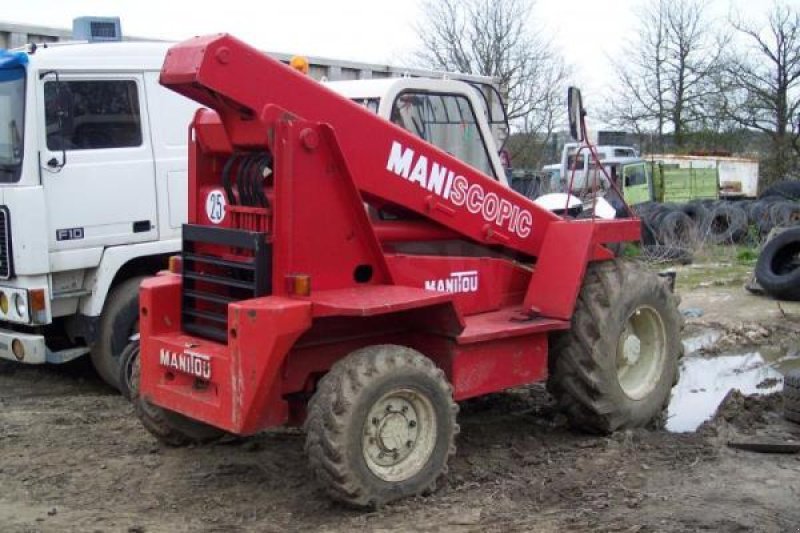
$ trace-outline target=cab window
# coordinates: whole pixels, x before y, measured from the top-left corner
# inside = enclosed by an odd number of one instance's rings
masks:
[[[635,165],[633,166],[625,167],[624,172],[625,186],[627,187],[646,184],[647,182],[646,174],[644,165]]]
[[[474,111],[468,99],[460,95],[411,92],[404,92],[397,97],[392,108],[391,121],[406,130],[443,150],[480,171],[496,178]]]
[[[577,154],[577,167],[576,164],[576,155],[573,154],[568,156],[567,163],[567,170],[573,170],[573,168],[579,171],[584,171],[586,159],[584,153]]]
[[[44,86],[45,114],[47,137],[47,146],[49,150],[78,150],[135,147],[142,145],[142,131],[137,84],[131,80],[98,80],[96,81],[47,81]]]

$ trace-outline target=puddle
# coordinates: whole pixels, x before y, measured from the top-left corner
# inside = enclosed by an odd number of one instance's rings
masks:
[[[673,390],[668,412],[667,429],[672,432],[691,432],[714,414],[717,408],[728,392],[733,389],[738,389],[744,394],[767,394],[782,390],[782,372],[800,366],[800,355],[795,352],[787,354],[768,351],[729,355],[722,355],[711,358],[687,356],[682,362],[680,380]],[[691,338],[683,343],[692,342]],[[691,352],[687,346],[687,354]]]

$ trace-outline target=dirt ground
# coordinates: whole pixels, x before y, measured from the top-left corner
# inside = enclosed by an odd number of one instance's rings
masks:
[[[429,497],[399,502],[374,512],[357,512],[331,503],[313,481],[303,454],[303,434],[294,430],[265,433],[249,439],[196,448],[174,449],[162,447],[140,426],[127,402],[103,385],[84,362],[64,366],[35,368],[0,362],[0,532],[68,531],[177,532],[189,531],[348,531],[360,528],[375,531],[603,531],[636,532],[734,531],[800,532],[800,455],[764,454],[731,449],[727,441],[749,439],[800,440],[800,426],[782,420],[780,394],[757,397],[730,394],[713,420],[691,433],[642,430],[623,432],[607,437],[586,436],[569,430],[541,386],[515,390],[463,404],[459,419],[462,429],[445,486]],[[746,294],[737,282],[703,286],[692,284],[692,271],[678,272],[684,307],[702,309],[703,316],[689,319],[687,336],[712,326],[723,333],[697,357],[712,357],[730,347],[777,347],[788,352],[800,349],[800,306],[789,306]]]

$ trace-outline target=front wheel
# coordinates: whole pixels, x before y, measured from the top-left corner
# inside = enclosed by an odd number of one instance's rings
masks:
[[[434,490],[438,479],[446,472],[448,459],[455,452],[454,439],[458,429],[455,419],[458,408],[452,398],[452,390],[442,371],[427,358],[415,351],[401,346],[382,345],[362,348],[336,363],[320,381],[317,391],[310,401],[306,426],[307,435],[306,448],[312,469],[333,499],[358,507],[373,507],[401,498]]]
[[[657,275],[631,263],[617,260],[589,265],[573,316],[571,329],[555,338],[550,356],[550,376],[548,387],[574,426],[594,433],[609,433],[619,429],[641,427],[661,420],[670,397],[671,389],[677,381],[679,360],[683,352],[681,337],[682,319],[678,309],[678,299],[670,290],[666,282]]]

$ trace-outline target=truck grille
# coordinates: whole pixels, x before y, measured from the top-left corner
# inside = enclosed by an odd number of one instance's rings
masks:
[[[10,279],[13,275],[13,268],[11,250],[10,216],[7,206],[0,206],[0,278],[5,280]]]
[[[271,246],[265,241],[265,233],[198,225],[184,224],[183,229],[183,243],[182,326],[184,331],[206,338],[227,343],[228,333],[228,304],[234,302],[265,295],[271,291]]]

